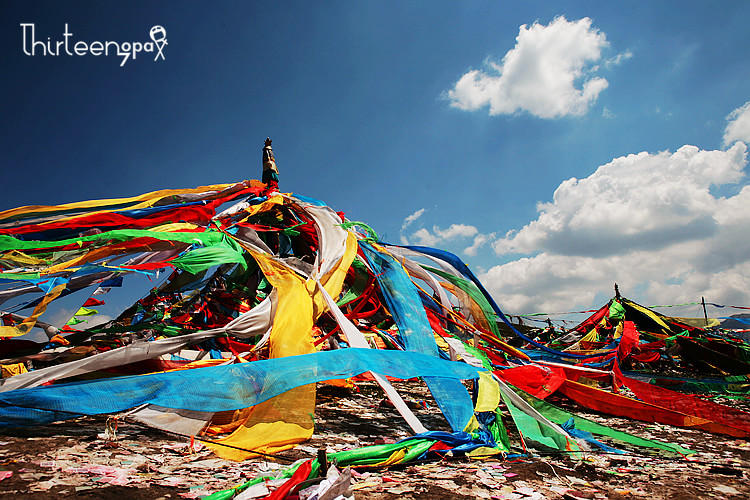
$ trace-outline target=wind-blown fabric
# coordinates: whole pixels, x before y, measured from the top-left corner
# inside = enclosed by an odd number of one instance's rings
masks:
[[[501,380],[496,378],[502,397],[522,435],[521,439],[529,439],[544,446],[557,450],[576,453],[582,450],[581,443],[576,441],[559,425],[551,421],[521,397],[509,386]]]
[[[622,374],[618,365],[615,365],[614,370],[618,381],[626,386],[640,399],[648,403],[660,406],[678,412],[693,416],[699,419],[704,419],[743,431],[745,436],[750,436],[750,413],[745,412],[709,401],[703,400],[693,396],[682,394],[628,377]]]
[[[167,276],[131,306],[107,323],[77,330],[70,324],[59,330],[48,328],[49,343],[6,342],[3,351],[15,363],[34,362],[33,370],[0,380],[0,426],[35,425],[85,414],[128,412],[122,416],[177,433],[224,434],[209,445],[218,455],[235,460],[285,450],[310,438],[314,429],[315,383],[371,373],[416,434],[428,432],[385,377],[424,379],[454,433],[434,432],[372,459],[371,464],[389,465],[423,456],[437,440],[467,453],[492,454],[510,451],[510,443],[502,425],[500,406],[506,405],[526,441],[574,452],[581,447],[557,421],[552,421],[486,370],[530,357],[500,341],[495,317],[508,321],[468,267],[453,254],[423,247],[399,247],[376,243],[377,234],[363,223],[352,223],[319,200],[269,190],[256,180],[191,189],[158,191],[131,198],[92,201],[56,206],[29,206],[0,213],[0,285],[0,302],[17,299],[1,332],[6,337],[28,333],[53,300],[76,293],[82,300],[71,310],[86,313],[93,295],[101,294],[136,273],[153,278],[165,270]],[[618,347],[606,355],[622,357],[639,346],[637,332],[628,331]],[[207,361],[187,363],[185,348],[223,358],[209,361],[222,366],[203,367]],[[135,375],[71,383],[72,377],[96,377],[101,370]],[[462,380],[478,378],[475,406]],[[421,264],[411,257],[435,262],[435,269]],[[549,349],[549,353],[569,359],[575,356]],[[457,301],[465,318],[451,311]],[[180,371],[148,373],[178,367]],[[16,314],[34,308],[28,317]],[[464,362],[446,362],[449,355]]]
[[[36,425],[77,416],[119,412],[148,403],[165,407],[210,412],[234,410],[259,404],[294,388],[321,381],[351,377],[372,370],[394,378],[405,379],[416,377],[439,377],[451,380],[466,380],[478,377],[477,369],[464,363],[442,360],[436,357],[412,352],[349,348],[259,361],[138,376],[122,377],[18,390],[0,394],[0,426],[21,425]]]
[[[272,399],[259,404],[251,409],[238,429],[228,436],[217,442],[224,446],[210,445],[216,454],[224,458],[236,460],[242,460],[253,455],[235,448],[241,448],[269,453],[285,450],[312,437],[314,422],[315,386],[298,386]],[[268,257],[255,253],[255,258],[278,293],[278,302],[269,341],[270,347],[269,355],[270,359],[306,354],[314,352],[311,335],[313,320],[312,304],[303,279],[294,272]]]
[[[613,415],[625,417],[648,422],[655,422],[682,427],[700,429],[715,433],[724,434],[737,437],[749,437],[749,432],[705,418],[673,410],[657,405],[644,402],[618,394],[611,393],[579,383],[567,380],[558,390],[563,394],[585,407]]]
[[[250,409],[239,428],[229,436],[218,441],[219,445],[211,445],[217,455],[234,460],[243,460],[254,455],[237,449],[241,448],[268,453],[273,453],[287,449],[311,438],[314,430],[315,386],[300,386]],[[272,257],[254,251],[250,251],[277,293],[278,301],[269,342],[269,357],[273,359],[311,353],[315,351],[311,335],[314,322],[324,309],[325,300],[319,292],[316,280],[304,278]],[[356,239],[347,232],[334,226],[330,211],[325,208],[311,206],[306,208],[316,222],[316,228],[319,232],[320,250],[316,264],[326,291],[337,296],[341,293],[344,277],[356,254]]]
[[[35,221],[39,219],[59,218],[81,213],[110,209],[121,209],[134,210],[154,206],[165,200],[169,200],[171,203],[221,198],[240,191],[245,188],[245,184],[239,183],[237,184],[222,184],[203,186],[191,189],[182,189],[162,190],[146,193],[138,196],[127,198],[93,200],[53,206],[35,205],[21,207],[0,212],[0,224],[11,224],[21,220],[30,221]],[[247,184],[257,188],[260,184],[252,181]]]
[[[484,296],[496,315],[518,336],[528,343],[539,349],[554,355],[565,358],[583,359],[597,355],[565,354],[550,348],[531,339],[516,329],[478,279],[463,261],[454,254],[446,251],[424,246],[407,246],[399,247],[412,252],[418,255],[424,255],[436,260],[444,270],[458,277],[465,277],[475,284]],[[389,248],[399,248],[393,245]]]
[[[371,347],[364,336],[356,327],[341,311],[328,293],[322,285],[318,283],[320,291],[324,298],[331,312],[348,340],[351,347],[368,349]],[[379,374],[371,371],[369,372],[376,381],[383,389],[390,400],[415,433],[427,432],[427,430],[409,408],[398,393],[388,381]]]
[[[562,368],[535,364],[531,364],[495,371],[495,375],[501,379],[526,392],[538,398],[543,399],[557,391],[566,379],[565,373]]]
[[[494,313],[491,306],[482,293],[473,282],[436,269],[428,268],[428,270],[445,279],[468,295],[471,305],[469,306],[473,317],[485,330],[492,332],[495,336],[499,336],[499,332],[494,317]]]
[[[682,455],[690,454],[694,452],[675,444],[662,442],[638,437],[624,432],[613,429],[576,415],[555,406],[547,402],[533,396],[521,390],[517,390],[516,393],[547,418],[561,425],[573,418],[575,422],[575,427],[584,431],[603,436],[607,436],[622,442],[644,447],[654,448]]]
[[[37,386],[50,381],[84,374],[110,367],[133,363],[176,352],[201,341],[230,333],[239,337],[248,337],[262,334],[270,327],[275,307],[271,299],[267,299],[254,309],[234,320],[222,328],[148,342],[144,341],[100,353],[96,355],[67,363],[36,370],[7,379],[0,379],[0,392]]]
[[[375,271],[389,309],[393,315],[408,351],[438,356],[438,349],[433,336],[432,329],[421,304],[421,300],[411,284],[411,280],[401,266],[394,258],[366,243],[360,244],[370,265]],[[474,415],[470,397],[464,386],[457,381],[438,377],[434,379],[426,378],[424,379],[437,403],[454,431],[462,431]]]
[[[48,292],[46,294],[41,302],[36,306],[32,315],[26,318],[17,326],[0,326],[0,337],[5,337],[9,338],[18,337],[27,334],[36,323],[37,319],[45,312],[50,302],[62,294],[68,283],[63,283],[56,286]]]

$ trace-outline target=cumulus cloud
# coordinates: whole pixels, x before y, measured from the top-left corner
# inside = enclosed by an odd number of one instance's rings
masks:
[[[608,293],[616,281],[626,296],[635,289],[644,290],[645,296],[631,298],[675,303],[698,300],[704,294],[709,301],[743,305],[750,302],[750,240],[746,236],[750,231],[750,186],[744,186],[735,196],[719,197],[712,195],[712,187],[735,184],[743,179],[747,156],[746,144],[739,142],[726,151],[707,151],[687,145],[674,152],[640,153],[614,159],[585,179],[568,179],[557,188],[551,202],[538,204],[539,217],[517,231],[512,231],[492,244],[497,255],[526,254],[531,256],[491,268],[481,278],[503,308],[513,312],[569,310],[577,306],[589,306],[597,293]]]
[[[724,133],[723,140],[725,147],[736,141],[743,141],[750,144],[750,100],[742,106],[736,109],[726,117],[728,122]]]
[[[475,226],[463,224],[453,224],[444,230],[438,226],[433,226],[431,231],[425,228],[421,228],[408,236],[402,234],[401,238],[402,244],[414,244],[426,246],[435,246],[446,243],[465,241],[467,239],[472,239],[472,245],[462,251],[468,255],[475,255],[478,248],[479,248],[489,241],[489,236],[480,234]]]
[[[407,243],[412,242],[424,246],[434,246],[440,239],[440,238],[425,228],[421,228],[413,234],[411,238],[407,239]]]
[[[459,224],[451,224],[448,229],[442,230],[435,226],[433,230],[440,240],[446,241],[462,237],[471,237],[477,234],[478,232],[477,228],[471,225]]]
[[[417,231],[412,235],[412,239],[416,239],[418,244],[431,246],[440,242],[444,242],[454,240],[458,238],[474,237],[478,232],[477,228],[471,225],[459,224],[452,224],[446,229],[442,229],[437,226],[433,226],[432,232],[424,228]]]
[[[530,26],[521,25],[515,47],[507,52],[500,63],[486,60],[482,70],[472,70],[461,77],[455,85],[446,95],[451,105],[463,110],[472,111],[488,106],[490,115],[511,114],[521,110],[541,118],[556,118],[568,115],[583,115],[608,85],[607,79],[593,75],[599,68],[593,64],[602,59],[602,51],[608,44],[605,34],[593,27],[591,19],[585,18],[575,21],[569,21],[564,17],[557,17],[546,26],[536,22]],[[632,56],[629,51],[603,62],[609,67],[618,64]]]
[[[472,245],[464,249],[463,253],[469,256],[476,256],[479,249],[482,247],[492,239],[494,235],[490,234],[489,235],[483,234],[476,234],[473,241]]]
[[[644,152],[614,159],[585,179],[572,178],[563,182],[554,193],[552,202],[538,204],[539,217],[518,231],[496,241],[492,246],[497,254],[549,251],[564,255],[586,255],[603,256],[620,252],[622,248],[657,249],[676,242],[704,237],[718,229],[714,216],[719,202],[710,192],[711,186],[740,181],[745,162],[746,148],[744,144],[738,143],[727,151],[703,151],[694,146],[685,145],[674,153],[664,152],[653,154]]]

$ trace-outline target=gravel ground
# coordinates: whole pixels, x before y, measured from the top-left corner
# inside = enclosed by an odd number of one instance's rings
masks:
[[[373,382],[360,382],[357,391],[324,385],[319,386],[314,439],[272,459],[254,459],[239,463],[218,459],[197,442],[192,449],[188,440],[123,421],[119,423],[116,442],[105,438],[106,417],[87,417],[37,428],[8,429],[0,433],[0,495],[9,497],[58,498],[102,498],[139,499],[198,498],[242,483],[262,473],[281,469],[297,459],[315,457],[320,447],[331,452],[396,441],[411,434],[409,429]],[[450,460],[407,464],[385,468],[358,468],[353,471],[352,496],[358,499],[466,499],[473,498],[512,499],[561,498],[614,499],[642,497],[655,499],[750,498],[750,483],[746,475],[750,467],[750,443],[744,440],[656,424],[650,424],[583,412],[561,398],[550,401],[590,419],[639,436],[676,443],[697,452],[688,458],[675,458],[641,448],[627,447],[628,455],[587,454],[579,461],[568,456],[539,454],[514,460]],[[422,422],[430,429],[447,430],[447,425],[423,384],[411,381],[393,383]],[[509,418],[505,420],[513,442],[517,433]],[[726,400],[729,405],[744,407],[748,403],[743,400]]]

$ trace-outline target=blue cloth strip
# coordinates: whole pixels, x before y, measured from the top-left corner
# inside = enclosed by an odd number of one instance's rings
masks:
[[[401,264],[389,255],[379,252],[368,243],[360,241],[359,245],[375,274],[388,309],[394,318],[407,351],[417,352],[438,357],[439,351],[419,293]],[[438,377],[433,378],[425,377],[425,381],[435,400],[454,431],[463,431],[473,415],[473,406],[471,398],[463,384],[456,380]]]
[[[400,379],[419,377],[439,377],[461,384],[460,380],[478,378],[478,370],[465,363],[446,361],[434,356],[404,351],[388,351],[369,349],[349,348],[310,354],[228,365],[145,375],[120,377],[18,390],[0,393],[0,427],[40,425],[81,415],[116,413],[148,403],[169,408],[214,412],[240,409],[256,405],[296,387],[327,380],[347,378],[370,371]]]
[[[557,356],[569,358],[584,359],[601,355],[607,353],[601,353],[590,355],[581,355],[565,353],[549,348],[529,338],[516,329],[513,325],[507,318],[479,280],[460,258],[449,252],[429,247],[419,246],[403,246],[401,247],[426,254],[444,261],[452,265],[458,271],[475,284],[486,298],[496,314],[513,332],[525,341],[533,345],[538,348]]]

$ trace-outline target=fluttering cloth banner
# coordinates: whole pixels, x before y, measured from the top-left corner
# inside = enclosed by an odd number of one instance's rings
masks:
[[[371,349],[348,348],[259,361],[136,376],[130,376],[16,390],[0,394],[0,427],[39,425],[78,416],[120,412],[148,403],[170,408],[212,412],[234,410],[253,406],[297,387],[327,380],[348,378],[371,370],[398,379],[408,379],[416,377],[437,377],[456,381],[478,378],[478,369],[465,363],[448,361],[434,356],[406,351],[386,351]]]

